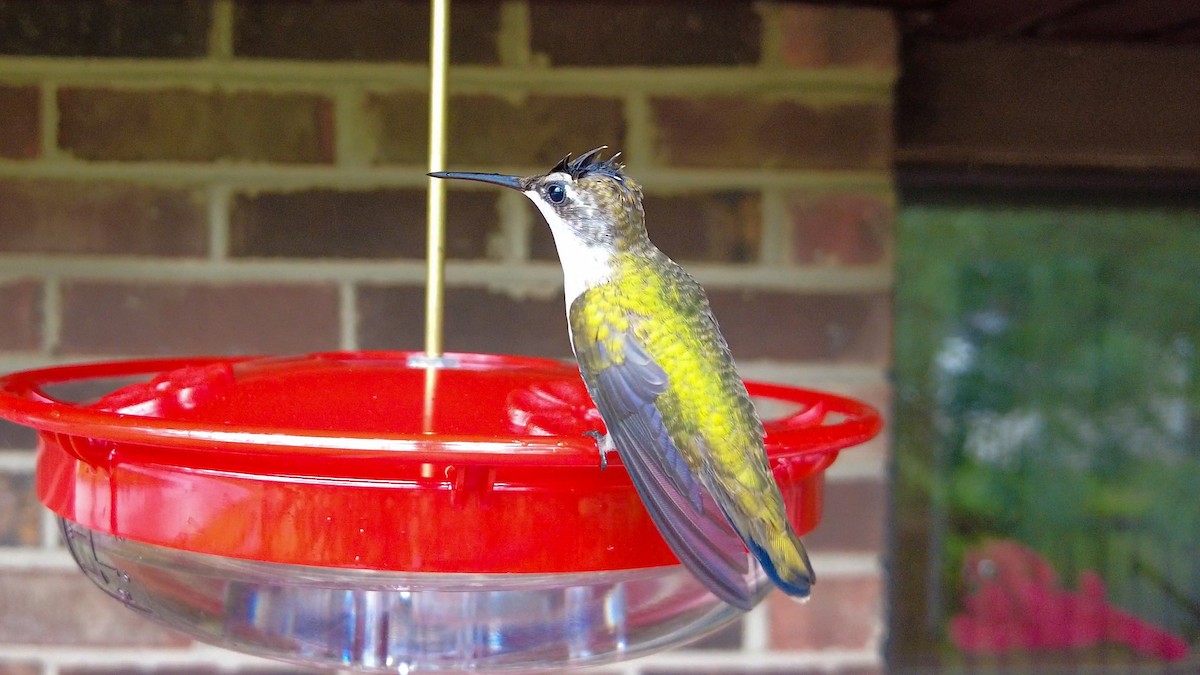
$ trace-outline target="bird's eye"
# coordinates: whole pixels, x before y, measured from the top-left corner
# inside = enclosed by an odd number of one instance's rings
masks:
[[[548,200],[554,204],[562,204],[566,199],[566,188],[560,183],[552,183],[546,187],[546,195]]]

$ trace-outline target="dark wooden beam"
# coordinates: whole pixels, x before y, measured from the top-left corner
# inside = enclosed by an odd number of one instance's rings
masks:
[[[1046,37],[1080,37],[1091,40],[1103,40],[1121,38],[1153,37],[1158,34],[1200,19],[1200,2],[1183,2],[1179,0],[1139,0],[1135,2],[1111,2],[1086,8],[1046,21]]]
[[[928,26],[932,34],[953,38],[1010,37],[1020,33],[1036,23],[1048,17],[1055,16],[1084,4],[1087,0],[950,0],[938,9],[932,11]]]
[[[1091,44],[1023,41],[1013,42],[974,41],[957,43],[908,41],[897,96],[897,158],[900,163],[993,165],[1002,166],[1200,170],[1200,136],[1196,124],[1200,107],[1200,50],[1186,46]]]
[[[1158,37],[1159,41],[1166,44],[1175,44],[1200,43],[1200,20],[1198,20],[1187,24],[1173,27],[1169,29],[1162,31]]]

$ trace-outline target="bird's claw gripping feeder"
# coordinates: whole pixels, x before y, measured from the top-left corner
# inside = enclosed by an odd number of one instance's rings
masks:
[[[429,308],[426,352],[344,352],[269,358],[193,358],[96,363],[23,371],[0,378],[0,416],[38,430],[37,493],[58,517],[66,545],[85,574],[110,595],[150,618],[216,645],[296,663],[382,672],[466,670],[527,671],[612,662],[683,644],[731,622],[773,588],[761,566],[747,553],[743,580],[750,592],[741,609],[721,600],[683,566],[660,534],[622,462],[615,454],[603,471],[595,433],[604,427],[574,364],[519,356],[441,353],[441,187],[431,187]],[[750,382],[750,396],[788,413],[764,421],[766,454],[793,530],[800,535],[814,528],[821,515],[823,473],[841,450],[873,438],[882,425],[876,411],[857,401],[814,391]],[[434,1],[431,171],[442,170],[446,6]]]

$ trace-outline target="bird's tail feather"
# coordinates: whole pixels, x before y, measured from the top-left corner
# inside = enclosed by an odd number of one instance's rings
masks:
[[[785,533],[781,533],[780,537],[791,540],[779,542],[784,550],[794,547],[798,559],[789,563],[786,568],[782,569],[763,546],[751,540],[747,541],[749,549],[770,579],[788,595],[802,601],[807,600],[816,581],[815,575],[804,546],[790,529]]]

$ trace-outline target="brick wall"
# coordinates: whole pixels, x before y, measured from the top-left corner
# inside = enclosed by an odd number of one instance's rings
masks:
[[[0,7],[0,370],[151,354],[243,353],[421,346],[427,12],[424,2],[363,1],[316,3],[179,0],[167,3],[9,0]],[[682,3],[556,2],[458,2],[453,11],[450,163],[455,167],[529,174],[544,170],[562,155],[602,144],[624,150],[630,172],[645,184],[651,236],[703,281],[745,375],[841,392],[886,405],[892,250],[891,87],[895,74],[895,34],[885,12],[765,2],[690,7]],[[0,673],[98,673],[133,668],[166,672],[274,668],[271,664],[202,645],[146,622],[108,599],[77,573],[32,492],[33,440],[29,432],[5,423],[0,426]],[[879,672],[885,442],[847,453],[831,473],[825,523],[808,539],[822,582],[803,608],[776,595],[737,625],[693,647],[633,663],[622,672]],[[568,357],[560,278],[549,234],[522,195],[453,184],[449,193],[446,348]]]

